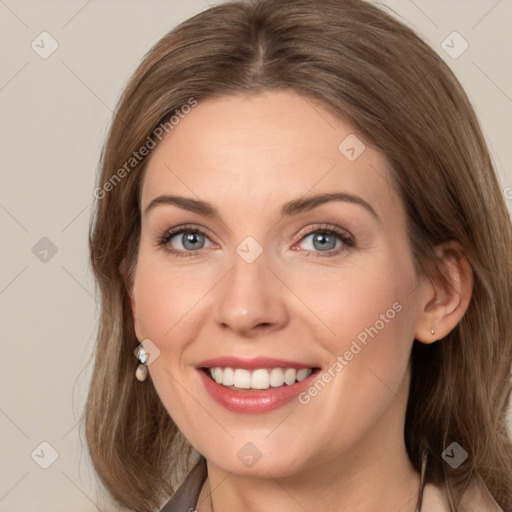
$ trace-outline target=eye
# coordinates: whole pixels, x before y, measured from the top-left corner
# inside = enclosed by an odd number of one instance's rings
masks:
[[[302,243],[306,247],[301,249],[307,254],[311,254],[315,257],[321,257],[334,256],[346,251],[355,245],[353,237],[346,231],[338,227],[329,225],[324,225],[313,230],[303,232],[299,244],[295,245],[291,250],[297,250],[296,247]],[[215,245],[210,241],[205,230],[192,226],[181,226],[170,230],[159,236],[156,241],[157,246],[161,247],[166,253],[174,255],[178,257],[191,257],[196,255],[200,250]],[[207,241],[211,244],[205,246]]]
[[[338,254],[347,250],[355,245],[353,238],[346,231],[334,226],[323,226],[307,233],[301,239],[302,244],[305,245],[304,251],[320,257],[327,256],[333,256]]]
[[[204,234],[196,231],[189,231],[172,236],[169,241],[171,242],[173,238],[177,238],[180,243],[181,243],[183,248],[187,250],[195,250],[203,248],[205,243],[205,238],[206,238]]]
[[[195,227],[182,226],[166,232],[157,240],[157,245],[162,247],[165,251],[178,257],[184,257],[193,256],[193,253],[205,247],[205,241],[209,240],[204,231]]]

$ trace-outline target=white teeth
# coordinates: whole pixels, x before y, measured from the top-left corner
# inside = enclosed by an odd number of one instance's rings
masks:
[[[283,385],[285,381],[284,374],[283,370],[280,368],[273,368],[270,373],[270,386],[275,387],[279,387]]]
[[[291,368],[287,368],[284,373],[284,377],[286,385],[291,385],[295,383],[297,373],[295,369]]]
[[[251,386],[251,371],[244,369],[234,369],[234,380],[233,385],[238,388],[243,389],[249,389]]]
[[[234,384],[234,370],[231,368],[225,368],[223,371],[222,384],[226,386],[230,386]]]
[[[265,369],[258,369],[253,371],[251,377],[251,389],[268,389],[269,385],[269,372]]]
[[[214,368],[214,372],[213,377],[216,382],[220,384],[222,384],[223,380],[223,373],[221,368]]]
[[[285,368],[257,369],[252,371],[245,369],[239,369],[214,367],[209,369],[209,373],[216,382],[225,386],[233,386],[240,389],[253,389],[264,390],[270,387],[280,387],[284,385],[292,385],[305,379],[311,375],[312,369],[308,368],[304,368],[297,370],[293,368]]]
[[[313,372],[309,369],[305,369],[305,368],[297,371],[297,381],[300,382],[309,376]]]

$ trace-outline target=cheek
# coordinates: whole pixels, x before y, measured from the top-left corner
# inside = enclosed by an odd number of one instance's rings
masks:
[[[316,423],[322,425],[322,436],[332,440],[326,448],[325,457],[333,449],[345,446],[365,437],[389,410],[398,416],[402,414],[407,401],[408,381],[408,366],[414,331],[414,308],[411,302],[410,290],[414,287],[415,278],[414,269],[405,262],[395,265],[388,262],[383,266],[378,265],[364,272],[354,268],[341,279],[323,282],[322,291],[317,287],[302,288],[302,294],[307,293],[308,304],[329,328],[322,327],[323,336],[317,337],[326,353],[324,377],[325,387],[318,385],[319,392],[310,388],[311,395],[303,397],[305,405],[304,417],[314,417]]]
[[[414,268],[411,262],[405,257],[401,258],[391,252],[382,251],[378,258],[371,255],[355,264],[348,264],[335,269],[322,269],[292,276],[290,281],[294,283],[294,292],[304,303],[312,320],[324,334],[321,339],[330,353],[338,355],[349,349],[352,341],[357,339],[364,347],[364,342],[377,337],[390,339],[393,345],[409,344],[410,335],[413,331],[410,320],[413,308],[407,307],[412,297],[411,292],[417,284]]]
[[[212,276],[207,275],[208,269],[204,265],[196,267],[192,272],[189,266],[173,267],[173,262],[167,263],[163,257],[155,258],[142,252],[139,257],[135,280],[134,295],[136,306],[136,322],[141,336],[151,339],[162,349],[171,349],[175,345],[167,342],[173,338],[173,334],[183,328],[187,323],[187,328],[191,327],[189,323],[194,314],[194,310],[200,306],[201,299],[207,294]]]
[[[323,335],[316,338],[328,355],[324,361],[325,367],[334,375],[332,389],[334,393],[344,397],[344,411],[351,414],[371,409],[376,402],[391,397],[398,392],[407,370],[414,333],[414,306],[411,302],[414,296],[411,292],[416,284],[414,266],[405,257],[401,259],[391,253],[369,264],[347,267],[333,279],[323,278],[317,274],[315,279],[301,281],[299,293],[306,298],[309,309],[315,313],[315,318]]]

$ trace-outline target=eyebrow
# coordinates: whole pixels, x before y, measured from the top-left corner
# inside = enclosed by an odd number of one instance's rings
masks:
[[[335,201],[340,201],[347,202],[358,205],[366,209],[376,220],[380,222],[380,218],[372,206],[360,197],[355,195],[344,192],[332,192],[311,196],[290,201],[283,205],[280,212],[281,217],[285,217],[295,215],[310,210],[328,202]],[[181,196],[171,195],[160,195],[152,200],[144,210],[144,214],[161,205],[174,205],[183,209],[208,217],[221,218],[220,214],[216,208],[211,204],[207,202]]]

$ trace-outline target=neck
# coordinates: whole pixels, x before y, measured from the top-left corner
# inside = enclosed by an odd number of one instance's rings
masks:
[[[313,512],[329,510],[334,511],[366,512],[370,510],[378,510],[382,512],[415,512],[420,484],[420,476],[411,465],[402,442],[402,446],[395,446],[391,443],[376,450],[357,450],[344,456],[342,461],[336,459],[285,478],[273,478],[269,473],[267,478],[252,478],[227,472],[208,461],[208,477],[199,497],[197,508],[197,512],[224,512],[234,510],[244,510],[248,512],[302,512],[306,510]]]

